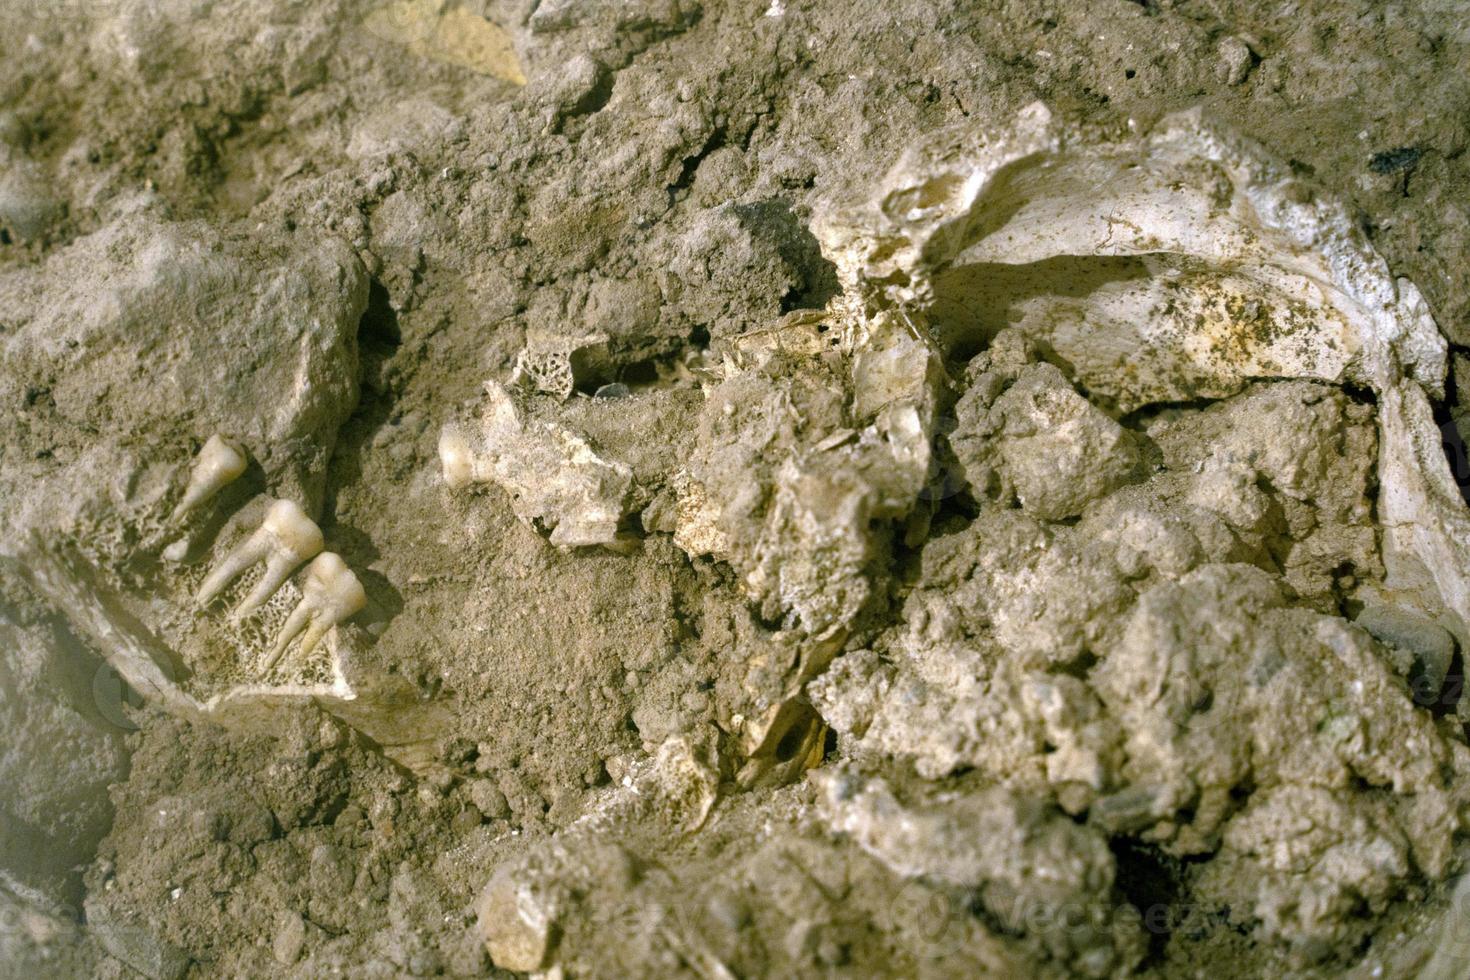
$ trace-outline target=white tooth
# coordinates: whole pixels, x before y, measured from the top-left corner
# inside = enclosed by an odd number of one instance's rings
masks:
[[[186,490],[171,516],[171,520],[176,520],[209,499],[221,489],[244,473],[248,463],[242,449],[216,433],[210,437],[196,458]]]
[[[235,578],[248,567],[262,560],[266,563],[265,574],[236,610],[235,617],[246,615],[263,603],[281,586],[297,566],[320,552],[324,543],[321,531],[296,503],[288,500],[277,500],[271,504],[261,525],[254,533],[226,556],[206,577],[199,590],[198,602],[206,606]]]
[[[307,569],[302,586],[303,598],[282,627],[264,665],[266,673],[273,668],[296,635],[305,628],[306,632],[301,642],[300,656],[304,657],[312,651],[327,631],[362,609],[366,604],[366,594],[359,580],[336,553],[324,552],[314,559]]]
[[[450,424],[445,426],[441,432],[438,447],[444,481],[451,488],[464,487],[475,478],[475,464],[474,455],[466,438],[458,426]]]

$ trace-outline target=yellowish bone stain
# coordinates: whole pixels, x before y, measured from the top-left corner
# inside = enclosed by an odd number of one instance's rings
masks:
[[[504,29],[460,7],[445,11],[443,0],[395,0],[371,12],[363,22],[366,29],[377,37],[402,44],[416,55],[460,67],[521,85],[527,82],[509,35]]]

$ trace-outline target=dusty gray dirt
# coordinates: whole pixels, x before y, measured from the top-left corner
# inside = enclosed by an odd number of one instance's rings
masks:
[[[1261,146],[1312,194],[1340,201],[1394,275],[1414,282],[1448,343],[1453,376],[1437,407],[1456,479],[1470,485],[1460,423],[1470,365],[1470,12],[1457,0],[878,2],[660,0],[0,0],[0,737],[0,976],[641,976],[1467,976],[1470,966],[1463,832],[1470,828],[1461,623],[1396,588],[1385,572],[1373,391],[1314,379],[1249,378],[1227,396],[1126,404],[1089,389],[1050,343],[1003,323],[967,333],[945,317],[852,354],[831,326],[853,300],[817,232],[928,134],[1008,125],[1031,104],[1125,140],[1190,107]],[[206,572],[260,524],[269,496],[299,502],[367,597],[317,648],[263,668],[274,635],[307,588],[300,573],[254,616],[228,613],[266,573],[249,570],[211,606],[194,601]],[[187,518],[173,518],[196,453],[217,432],[240,444],[249,467]],[[926,420],[913,447],[895,404]],[[146,661],[162,695],[126,671]],[[255,684],[228,712],[208,703]]]

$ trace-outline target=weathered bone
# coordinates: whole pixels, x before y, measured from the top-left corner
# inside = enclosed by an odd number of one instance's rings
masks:
[[[1230,396],[1262,377],[1305,378],[1370,387],[1378,396],[1380,509],[1389,587],[1417,591],[1464,643],[1470,641],[1470,520],[1448,468],[1429,399],[1442,396],[1447,347],[1416,287],[1392,273],[1342,206],[1319,197],[1262,149],[1208,122],[1198,109],[1169,116],[1143,134],[1124,137],[1055,119],[1038,103],[1009,125],[990,131],[965,128],[936,133],[902,158],[865,202],[820,216],[816,231],[846,288],[837,305],[857,337],[882,314],[902,313],[951,349],[975,349],[1003,328],[1016,328],[1055,354],[1094,397],[1121,413],[1156,402]]]

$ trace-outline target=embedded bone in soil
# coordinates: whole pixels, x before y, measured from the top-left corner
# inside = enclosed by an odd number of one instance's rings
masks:
[[[359,977],[1084,977],[1469,977],[1470,699],[1458,697],[1470,635],[1470,514],[1444,452],[1470,434],[1470,176],[1467,0],[1151,2],[845,0],[0,0],[0,376],[0,976]]]

